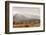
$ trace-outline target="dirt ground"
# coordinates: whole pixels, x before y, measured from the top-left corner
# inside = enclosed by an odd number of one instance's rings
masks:
[[[33,19],[31,20],[27,20],[18,22],[14,21],[13,22],[13,28],[18,28],[29,27],[39,27],[40,25],[40,19]]]

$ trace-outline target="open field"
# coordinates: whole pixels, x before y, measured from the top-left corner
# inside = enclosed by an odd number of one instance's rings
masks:
[[[13,28],[18,28],[29,27],[39,27],[40,25],[40,19],[29,19],[31,20],[19,21],[20,22],[13,21]]]

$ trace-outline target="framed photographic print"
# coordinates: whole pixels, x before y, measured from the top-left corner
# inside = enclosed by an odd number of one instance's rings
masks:
[[[8,34],[23,33],[27,33],[34,32],[44,32],[45,30],[45,3],[41,3],[31,2],[26,2],[14,1],[5,1],[5,33]]]

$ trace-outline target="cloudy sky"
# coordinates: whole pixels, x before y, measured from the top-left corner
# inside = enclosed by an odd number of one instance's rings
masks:
[[[34,15],[39,16],[40,16],[40,8],[32,7],[13,7],[12,12],[13,10],[13,15],[18,14],[22,14],[28,16]]]

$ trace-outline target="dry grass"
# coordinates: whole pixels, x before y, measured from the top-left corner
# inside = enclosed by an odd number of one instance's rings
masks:
[[[40,19],[33,19],[31,20],[27,20],[18,22],[14,21],[13,22],[13,27],[16,28],[28,27],[39,27],[40,25]]]

